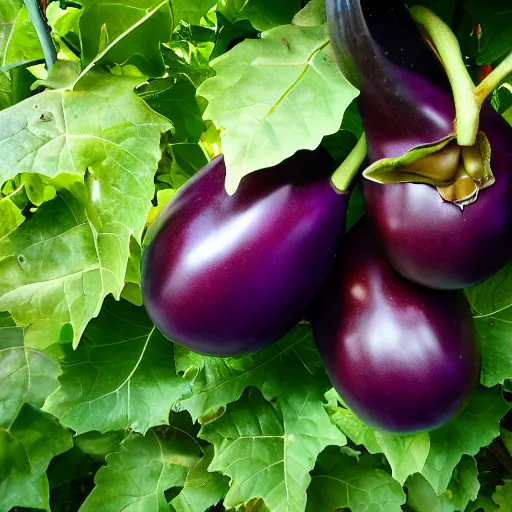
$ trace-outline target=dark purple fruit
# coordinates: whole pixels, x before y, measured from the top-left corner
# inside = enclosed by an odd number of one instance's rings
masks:
[[[512,258],[512,129],[487,103],[482,110],[480,129],[488,138],[491,149],[491,169],[496,182],[480,191],[475,201],[463,208],[444,200],[434,186],[417,183],[380,184],[364,179],[364,193],[369,217],[374,227],[374,232],[389,261],[398,272],[416,282],[436,289],[461,289],[487,279]],[[369,0],[327,0],[326,5],[333,46],[341,69],[361,91],[358,103],[367,135],[370,164],[383,159],[400,157],[415,148],[434,144],[454,134],[455,107],[448,80],[434,55],[428,47],[402,1],[377,2]],[[428,173],[433,176],[440,170],[432,167]]]
[[[476,334],[473,324],[469,305],[463,293],[458,291],[436,291],[419,286],[403,278],[392,269],[378,250],[365,219],[351,230],[344,241],[344,249],[317,300],[312,321],[313,333],[331,381],[346,404],[365,422],[379,429],[400,432],[412,432],[436,428],[447,421],[463,408],[478,380],[480,360]]]
[[[329,179],[335,166],[327,153],[317,150],[300,152],[274,168],[257,172],[245,177],[234,195],[230,197],[224,190],[225,170],[223,156],[217,157],[180,189],[157,221],[162,227],[144,254],[142,276],[144,302],[149,315],[162,333],[172,340],[198,352],[215,355],[238,355],[252,353],[281,338],[299,321],[329,272],[344,231],[348,197],[333,190]]]

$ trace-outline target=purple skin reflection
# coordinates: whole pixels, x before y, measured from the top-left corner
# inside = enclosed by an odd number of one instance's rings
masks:
[[[368,223],[364,220],[351,230],[346,238],[345,248],[316,303],[312,323],[313,333],[331,381],[347,405],[365,422],[379,429],[400,432],[412,432],[436,428],[451,418],[463,408],[478,380],[480,361],[478,345],[469,306],[462,292],[455,291],[445,292],[432,290],[415,285],[398,275],[387,263],[376,247]]]
[[[329,272],[344,231],[348,197],[335,192],[329,181],[334,165],[327,153],[317,150],[300,152],[274,168],[251,174],[243,179],[237,192],[231,198],[224,190],[225,167],[223,157],[217,157],[188,182],[176,195],[158,220],[163,226],[144,254],[143,263],[143,296],[147,311],[158,328],[169,338],[195,351],[208,354],[230,356],[252,353],[281,338],[299,321]]]

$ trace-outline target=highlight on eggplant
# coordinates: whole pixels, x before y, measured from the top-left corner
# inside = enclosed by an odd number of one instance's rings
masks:
[[[143,254],[142,289],[145,307],[156,326],[170,339],[195,351],[211,355],[230,356],[252,353],[281,338],[299,321],[328,274],[344,233],[348,196],[335,190],[330,181],[335,165],[326,151],[319,149],[315,151],[301,151],[275,167],[246,176],[234,196],[227,195],[224,185],[226,171],[223,156],[216,157],[178,191],[156,221],[160,229]]]
[[[376,2],[365,0],[326,0],[326,9],[334,51],[342,72],[361,90],[358,102],[368,142],[369,167],[364,171],[364,190],[368,213],[380,245],[396,270],[413,281],[433,288],[456,289],[467,287],[487,279],[512,258],[512,191],[512,129],[488,103],[478,108],[478,133],[471,122],[463,123],[456,106],[462,102],[453,96],[449,79],[435,54],[431,50],[402,1]],[[498,67],[478,86],[488,90],[499,77]],[[475,143],[465,146],[460,144],[457,137],[468,138],[474,131]],[[450,48],[442,54],[457,62],[456,51]]]
[[[331,381],[345,403],[365,422],[381,430],[409,433],[437,428],[452,418],[465,406],[479,378],[480,358],[476,332],[467,300],[462,291],[441,291],[429,289],[412,283],[395,272],[379,251],[373,237],[367,220],[363,219],[347,234],[345,247],[315,303],[311,322],[314,337]]]

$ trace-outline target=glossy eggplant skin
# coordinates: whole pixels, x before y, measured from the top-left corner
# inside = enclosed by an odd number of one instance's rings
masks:
[[[512,258],[512,128],[487,103],[482,110],[480,129],[486,134],[491,146],[491,167],[497,183],[479,192],[478,200],[463,209],[443,200],[436,189],[429,185],[410,183],[385,185],[363,180],[367,211],[379,243],[393,267],[404,276],[417,283],[437,289],[459,289],[473,285],[490,277]],[[447,78],[423,40],[401,1],[378,2],[370,0],[327,0],[326,4],[333,45],[341,67],[361,89],[359,105],[368,140],[370,164],[380,159],[400,156],[414,147],[435,143],[453,133],[454,105]]]
[[[335,191],[329,182],[334,165],[329,155],[322,150],[299,152],[274,168],[260,171],[244,177],[235,195],[229,196],[224,190],[225,167],[222,155],[215,158],[179,190],[157,220],[162,227],[143,255],[142,288],[145,306],[151,318],[164,335],[194,351],[211,355],[232,356],[252,353],[281,338],[299,321],[329,272],[344,232],[348,197]]]
[[[399,184],[380,184],[364,179],[363,186],[367,212],[373,224],[375,236],[393,267],[404,276],[417,283],[437,289],[459,289],[471,286],[492,276],[512,258],[512,129],[488,104],[482,111],[480,126],[487,136],[492,148],[491,165],[497,183],[480,192],[477,201],[462,210],[456,205],[443,201],[435,188],[428,185],[407,183]]]
[[[392,269],[378,249],[367,221],[363,220],[349,232],[344,243],[346,247],[316,301],[312,321],[313,333],[331,381],[344,401],[362,420],[378,429],[404,433],[433,429],[445,423],[464,407],[479,377],[480,359],[477,338],[468,302],[461,291],[439,291],[421,287],[403,278]]]

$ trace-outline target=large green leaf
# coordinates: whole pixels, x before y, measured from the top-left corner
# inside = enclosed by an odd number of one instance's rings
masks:
[[[96,486],[80,508],[80,512],[138,512],[142,511],[161,512],[169,512],[169,507],[164,493],[169,488],[184,485],[188,471],[199,459],[200,450],[195,440],[188,435],[171,426],[161,431],[159,436],[155,431],[149,431],[145,437],[133,434],[121,444],[121,451],[107,456],[106,460],[107,464],[99,470],[95,477]]]
[[[482,355],[482,365],[481,382],[486,386],[491,387],[497,384],[502,384],[508,379],[512,379],[512,264],[509,264],[490,279],[465,291],[475,313],[474,320],[478,331]]]
[[[160,47],[161,43],[166,43],[171,39],[172,25],[172,18],[169,4],[165,3],[152,16],[148,15],[161,4],[163,0],[125,0],[121,3],[117,0],[81,0],[84,7],[79,21],[80,33],[84,61],[87,65],[118,38],[123,37],[102,56],[104,60],[118,64],[134,64],[145,76],[161,76],[165,70]]]
[[[58,386],[57,377],[60,371],[58,364],[40,351],[24,346],[23,329],[16,326],[8,314],[0,312],[0,428],[8,428],[15,420],[24,403],[28,402],[38,407],[42,406],[45,400]]]
[[[34,406],[25,404],[12,424],[6,429],[0,429],[0,512],[8,512],[15,506],[50,510],[49,503],[49,485],[45,472],[52,458],[70,449],[73,445],[71,434],[60,426],[50,415],[42,412]]]
[[[331,424],[322,404],[308,388],[307,382],[301,393],[279,397],[272,406],[256,389],[249,389],[238,402],[230,405],[220,418],[204,426],[199,435],[214,444],[215,456],[209,470],[219,471],[231,478],[230,489],[224,501],[226,508],[238,506],[254,498],[262,498],[268,508],[274,512],[303,512],[306,502],[306,492],[311,480],[309,473],[313,468],[318,455],[327,445],[345,445],[345,437]]]
[[[310,333],[310,327],[300,324],[286,336],[275,344],[251,356],[231,358],[222,358],[205,356],[191,352],[179,346],[175,348],[177,369],[193,380],[193,394],[181,402],[181,407],[189,411],[194,419],[207,415],[224,406],[239,399],[245,389],[250,386],[258,387],[268,400],[287,392],[297,378],[309,379],[314,372],[322,365]],[[321,399],[324,379],[319,375],[313,388],[317,388]]]
[[[278,26],[286,24],[291,22],[294,15],[299,9],[301,4],[301,0],[284,0],[280,1],[270,0],[250,0],[246,2],[235,1],[230,3],[236,3],[240,4],[241,9],[237,11],[237,6],[233,7],[233,21],[246,19],[250,21],[255,28],[260,31],[268,30]]]
[[[365,455],[358,460],[332,448],[323,452],[320,456],[312,474],[312,483],[308,490],[307,512],[316,512],[348,508],[353,512],[401,512],[401,505],[405,503],[405,495],[399,483],[394,480],[388,473],[384,471],[373,457]]]
[[[16,66],[20,66],[43,57],[43,53],[35,30],[30,20],[27,9],[23,5],[22,0],[2,0],[0,3],[0,70],[5,70]]]
[[[339,72],[333,59],[325,50],[329,43],[327,25],[316,27],[301,27],[285,25],[263,33],[261,40],[246,40],[211,63],[217,75],[205,81],[198,89],[198,94],[210,101],[203,118],[213,120],[222,130],[222,148],[225,155],[227,169],[226,190],[233,194],[243,176],[259,169],[274,166],[300,149],[316,149],[323,136],[336,132],[340,127],[345,110],[358,93]]]
[[[171,504],[177,512],[204,512],[211,507],[216,505],[226,494],[228,490],[228,483],[227,479],[218,473],[208,472],[208,467],[212,462],[214,455],[213,447],[209,446],[205,449],[205,454],[189,472],[186,478],[183,489],[176,498],[171,501]]]
[[[412,508],[414,512],[453,512],[464,510],[470,501],[476,500],[480,486],[478,479],[478,470],[475,459],[464,455],[460,462],[455,469],[447,490],[438,496],[425,478],[419,474],[412,475],[407,482],[408,499],[407,503]]]
[[[170,128],[169,123],[149,108],[133,91],[138,79],[90,73],[71,91],[60,90],[44,92],[0,113],[0,183],[22,172],[35,172],[57,179],[72,191],[61,190],[60,197],[42,205],[30,219],[0,243],[0,308],[11,312],[17,323],[24,325],[47,320],[72,324],[75,347],[88,321],[98,314],[105,296],[111,293],[118,297],[123,287],[131,236],[139,242],[154,193],[153,179],[160,156],[160,134]]]
[[[442,494],[448,487],[454,469],[465,454],[475,456],[481,448],[488,445],[499,433],[499,422],[511,406],[504,400],[498,388],[488,389],[479,386],[475,391],[469,403],[459,416],[445,425],[426,434],[422,433],[411,436],[402,436],[398,434],[387,434],[373,430],[359,420],[348,410],[341,408],[330,410],[332,421],[351,439],[357,444],[363,444],[372,453],[384,453],[392,466],[393,474],[402,481],[408,476],[420,471],[437,493]]]
[[[68,347],[63,364],[63,375],[59,378],[61,386],[46,402],[45,409],[58,417],[62,423],[78,433],[96,430],[102,432],[129,428],[144,434],[150,427],[167,423],[171,407],[184,393],[188,383],[176,375],[174,368],[173,345],[156,330],[143,309],[124,301],[118,302],[111,299],[106,301],[99,317],[91,322],[84,333],[84,338],[76,352]]]

